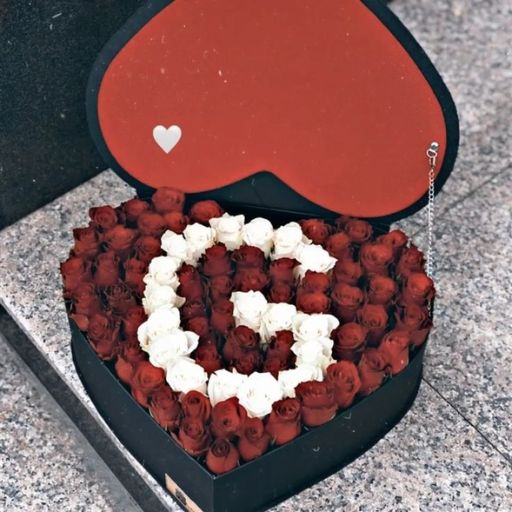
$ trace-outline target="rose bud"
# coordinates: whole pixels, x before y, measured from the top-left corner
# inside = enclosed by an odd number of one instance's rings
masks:
[[[117,225],[105,232],[103,236],[103,240],[107,248],[115,252],[120,258],[124,258],[132,251],[134,243],[137,237],[137,231],[133,229],[127,228],[121,225]]]
[[[256,247],[247,245],[244,245],[234,251],[233,250],[232,258],[236,265],[238,269],[254,268],[258,268],[263,269],[265,262],[265,256],[264,252],[260,249]]]
[[[213,407],[211,415],[212,419],[211,426],[211,431],[216,438],[226,438],[230,439],[239,434],[247,418],[247,413],[235,396],[226,400],[219,402]]]
[[[210,332],[210,327],[208,318],[205,316],[197,316],[188,320],[185,324],[187,331],[191,331],[197,334],[201,338],[205,338],[209,336]]]
[[[435,295],[435,288],[432,279],[422,272],[411,272],[405,279],[402,288],[401,303],[412,303],[423,306],[433,299]]]
[[[115,365],[115,370],[118,377],[125,384],[130,385],[136,368],[137,368],[139,362],[145,360],[146,356],[144,352],[141,349],[138,340],[135,338],[131,340],[123,343],[119,346],[119,355]]]
[[[77,228],[73,229],[73,236],[74,240],[73,255],[86,259],[92,259],[96,256],[100,249],[100,243],[97,231],[92,226],[82,228]]]
[[[344,360],[330,365],[327,369],[326,372],[325,380],[333,384],[335,392],[335,398],[339,408],[346,409],[353,403],[355,396],[358,392],[361,386],[361,384],[357,368],[353,362]]]
[[[152,393],[148,401],[149,409],[150,414],[161,427],[169,431],[174,431],[178,429],[181,412],[181,407],[176,395],[169,386],[161,386],[156,392]]]
[[[147,408],[148,406],[148,397],[165,383],[165,374],[163,369],[155,367],[148,361],[140,361],[137,366],[131,380],[132,394],[139,404]]]
[[[224,244],[220,243],[206,249],[203,258],[203,267],[202,265],[203,272],[206,276],[211,277],[222,275],[229,274],[231,270],[231,263],[230,256]]]
[[[141,214],[137,220],[137,226],[141,234],[146,236],[161,237],[166,228],[166,224],[164,218],[160,214],[148,211]]]
[[[331,298],[334,304],[334,309],[338,317],[345,322],[351,322],[355,319],[357,311],[364,301],[364,294],[360,288],[343,283],[339,283],[334,288],[331,295]]]
[[[204,293],[201,277],[196,268],[188,264],[184,264],[177,273],[179,278],[180,284],[178,290],[178,294],[183,297],[188,301],[202,301]]]
[[[211,441],[210,433],[206,425],[198,418],[185,417],[181,422],[178,435],[178,439],[184,450],[189,454],[197,458],[206,452]]]
[[[256,268],[247,268],[238,270],[234,277],[234,286],[237,291],[246,292],[251,290],[256,291],[261,291],[267,286],[269,279],[267,274],[262,269]]]
[[[330,286],[330,279],[328,275],[324,273],[316,272],[309,270],[307,270],[300,284],[301,288],[308,292],[319,292],[326,293]]]
[[[222,298],[226,298],[230,297],[233,290],[234,286],[233,280],[227,275],[221,275],[213,277],[210,281],[209,286],[211,300],[214,302]]]
[[[389,266],[393,260],[393,250],[391,246],[381,243],[375,242],[373,243],[366,243],[361,247],[360,254],[360,261],[367,274],[371,276],[377,274],[387,276],[389,272]]]
[[[307,292],[300,290],[297,291],[296,303],[297,309],[303,312],[308,314],[319,313],[328,313],[330,306],[330,301],[328,296],[321,292]]]
[[[130,258],[124,262],[123,266],[125,271],[125,275],[124,282],[129,286],[141,297],[145,288],[145,284],[143,280],[147,272],[147,263],[134,258]]]
[[[379,243],[383,243],[390,246],[393,250],[394,259],[399,258],[402,252],[406,247],[408,242],[408,236],[402,231],[397,229],[389,232],[378,237],[377,240]]]
[[[211,416],[211,409],[210,399],[198,391],[193,390],[181,396],[182,409],[185,417],[188,417],[197,419],[204,423],[208,422]]]
[[[150,236],[140,236],[134,245],[134,250],[136,258],[147,263],[148,263],[154,258],[162,254],[161,246],[159,238]]]
[[[389,366],[391,374],[394,375],[403,370],[409,364],[409,351],[410,337],[408,332],[395,329],[385,335],[379,347],[379,351],[384,355],[386,361]]]
[[[161,214],[172,212],[182,212],[185,200],[185,194],[178,190],[167,187],[161,187],[154,192],[151,201],[156,211]]]
[[[180,310],[181,318],[184,323],[195,317],[200,316],[202,317],[206,315],[206,308],[204,303],[200,300],[187,300]]]
[[[373,233],[373,229],[371,225],[367,222],[363,220],[357,219],[350,219],[345,223],[344,229],[346,233],[349,237],[352,242],[358,244],[362,244],[367,241],[371,238]]]
[[[247,326],[241,325],[231,331],[228,335],[223,348],[223,355],[226,361],[230,362],[237,359],[245,352],[258,350],[259,346],[259,335]]]
[[[121,208],[128,222],[135,224],[139,216],[143,213],[149,209],[149,204],[145,201],[138,198],[134,198],[121,204]]]
[[[383,305],[378,305],[366,304],[357,311],[357,322],[368,330],[366,340],[368,346],[377,346],[385,333],[388,323],[389,318],[386,309]]]
[[[109,361],[118,354],[119,336],[120,327],[119,322],[104,314],[97,313],[93,315],[89,319],[87,332],[90,343],[97,355],[103,360]]]
[[[339,232],[332,235],[326,240],[325,247],[329,254],[339,260],[347,258],[352,259],[352,251],[351,240],[347,234],[343,232]]]
[[[238,444],[238,448],[241,458],[245,461],[250,461],[264,454],[268,449],[270,443],[271,437],[265,430],[265,426],[260,418],[248,418],[246,421],[242,430]]]
[[[125,338],[136,337],[138,328],[147,318],[143,308],[138,305],[134,305],[127,310],[122,319],[123,331]]]
[[[396,270],[397,275],[404,277],[408,275],[412,272],[420,272],[424,270],[425,261],[424,254],[416,246],[412,245],[411,247],[404,249],[400,257]]]
[[[120,315],[124,315],[132,306],[136,304],[136,301],[132,291],[125,283],[119,281],[119,283],[106,287],[104,291],[104,295],[107,303],[114,313]]]
[[[269,291],[267,295],[269,302],[276,303],[291,303],[293,298],[293,291],[291,286],[284,282],[276,282]]]
[[[118,282],[119,278],[119,258],[112,250],[107,252],[98,254],[95,261],[94,266],[95,270],[94,275],[94,284],[99,287],[104,287],[112,285]]]
[[[299,222],[299,223],[304,234],[307,238],[311,239],[313,243],[319,245],[323,245],[326,241],[330,233],[331,228],[324,220],[320,219],[307,219]]]
[[[207,345],[203,345],[197,348],[195,354],[195,361],[198,365],[202,366],[205,371],[210,374],[222,368],[222,363],[221,358],[219,354],[215,345],[211,344]]]
[[[67,296],[81,284],[83,283],[92,282],[91,262],[78,257],[72,257],[60,264],[60,270],[62,277],[65,291]]]
[[[337,407],[334,391],[334,386],[329,382],[309,381],[300,383],[296,388],[296,395],[301,405],[301,414],[303,423],[307,426],[314,427],[321,425],[333,418],[336,413]]]
[[[301,433],[301,409],[300,402],[295,398],[288,398],[275,402],[272,406],[272,411],[269,416],[266,426],[267,431],[276,445],[282,445],[296,438]]]
[[[267,351],[267,358],[279,358],[283,363],[286,367],[288,365],[293,354],[291,351],[291,347],[295,341],[293,337],[293,333],[290,331],[278,331],[271,339]]]
[[[365,328],[358,324],[351,322],[340,326],[334,331],[333,336],[334,341],[333,352],[334,357],[339,360],[347,360],[355,362],[358,362],[365,347],[367,331]]]
[[[349,258],[344,258],[338,260],[333,270],[334,275],[336,283],[344,283],[352,286],[356,286],[363,275],[363,270],[359,262],[356,262]]]
[[[417,347],[424,343],[432,326],[432,322],[427,308],[413,304],[407,304],[403,305],[397,305],[395,316],[396,322],[396,329],[407,331],[409,334],[411,343]]]
[[[369,303],[387,305],[392,301],[396,294],[398,289],[396,282],[390,277],[378,275],[372,275],[369,279],[367,296]]]
[[[220,217],[223,215],[224,211],[216,201],[212,200],[203,200],[195,203],[190,209],[189,216],[192,222],[196,222],[208,225],[210,219]]]
[[[182,234],[184,230],[187,226],[189,222],[189,218],[181,212],[170,212],[163,215],[163,217],[168,229],[172,231],[177,234]]]
[[[226,336],[228,332],[234,325],[234,319],[233,315],[234,305],[229,299],[220,299],[212,304],[210,321],[213,329],[224,336]]]
[[[298,261],[294,259],[288,258],[280,258],[271,262],[269,269],[269,274],[274,284],[278,282],[285,283],[289,285],[293,285],[295,280],[294,272],[294,268],[298,265]]]
[[[115,226],[118,222],[118,217],[117,213],[113,207],[109,206],[103,206],[99,207],[94,207],[89,209],[89,216],[94,226],[96,226],[104,231],[110,229]]]
[[[72,293],[71,298],[73,306],[73,313],[79,315],[91,316],[101,310],[101,302],[96,289],[92,283],[81,283]],[[83,331],[87,328],[83,328],[79,326]]]
[[[232,470],[233,469],[238,466],[239,460],[239,453],[233,444],[225,439],[217,439],[211,445],[206,455],[206,466],[213,474],[222,474]]]
[[[263,367],[262,371],[271,373],[277,380],[279,371],[287,369],[287,363],[278,356],[269,356],[267,353]]]
[[[381,386],[387,372],[387,366],[388,364],[385,357],[379,349],[371,348],[365,350],[358,365],[358,371],[361,383],[361,387],[359,391],[359,395],[366,396],[372,393]]]
[[[243,352],[240,357],[236,359],[234,366],[238,373],[246,375],[250,375],[256,371],[258,371],[261,366],[262,362],[262,357],[259,351],[252,351],[248,352]]]

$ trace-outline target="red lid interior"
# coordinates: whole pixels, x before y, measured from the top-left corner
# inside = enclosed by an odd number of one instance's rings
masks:
[[[304,197],[328,210],[365,217],[378,217],[396,213],[416,203],[427,191],[427,159],[425,152],[432,141],[440,142],[439,171],[447,148],[447,124],[442,106],[429,81],[402,44],[368,5],[358,0],[175,0],[152,17],[117,53],[105,69],[97,91],[97,123],[106,148],[119,167],[144,184],[154,187],[169,185],[191,193],[218,188],[263,170],[270,171]],[[156,142],[152,132],[156,126],[179,126],[183,135],[168,154]]]

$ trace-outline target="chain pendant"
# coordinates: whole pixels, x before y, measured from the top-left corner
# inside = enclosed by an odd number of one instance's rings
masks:
[[[438,154],[439,144],[434,141],[430,145],[426,152],[429,164],[428,181],[428,192],[427,215],[427,241],[426,264],[426,271],[428,276],[433,279],[434,269],[434,239],[435,189],[435,171],[437,158]]]

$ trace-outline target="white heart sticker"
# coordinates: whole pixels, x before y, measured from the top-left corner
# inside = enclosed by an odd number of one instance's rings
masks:
[[[165,153],[169,153],[177,144],[181,138],[182,134],[181,128],[177,125],[173,125],[168,128],[161,125],[157,125],[153,130],[153,137],[156,142],[159,146]]]

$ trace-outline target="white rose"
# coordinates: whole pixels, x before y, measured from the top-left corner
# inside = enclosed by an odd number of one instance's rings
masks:
[[[274,250],[273,259],[288,257],[289,258],[294,258],[297,247],[302,243],[312,243],[303,233],[299,224],[295,222],[291,222],[280,227],[274,231]]]
[[[234,369],[230,373],[227,369],[216,370],[210,377],[208,384],[208,396],[213,407],[218,403],[236,396],[240,387],[248,378],[246,375],[240,374]]]
[[[306,341],[301,341],[293,344],[291,348],[292,352],[297,356],[296,361],[296,366],[309,365],[321,368],[323,371],[332,361],[332,353],[333,341],[329,338],[319,338]]]
[[[177,234],[173,231],[167,230],[162,236],[161,241],[161,245],[162,249],[166,252],[168,256],[176,259],[181,263],[187,259],[188,253],[188,245],[183,235]]]
[[[331,256],[322,246],[314,244],[301,244],[296,248],[295,257],[301,264],[296,269],[297,272],[300,278],[304,277],[307,270],[323,273],[327,273],[335,266],[337,259]]]
[[[215,230],[198,223],[187,225],[183,233],[187,244],[187,259],[184,261],[189,264],[196,265],[199,259],[207,249],[215,244]]]
[[[281,386],[271,373],[258,373],[256,372],[251,374],[241,386],[237,394],[240,403],[246,410],[249,417],[253,418],[255,417],[262,418],[271,412],[273,403],[283,398]]]
[[[181,307],[185,301],[185,299],[177,295],[174,289],[169,286],[161,286],[155,283],[150,283],[146,286],[142,303],[146,313],[146,314],[150,314],[154,312],[162,306],[172,306]]]
[[[151,340],[159,336],[167,334],[171,332],[175,329],[179,328],[180,324],[180,313],[178,308],[169,306],[163,306],[152,313],[144,323],[139,326],[137,333],[140,344],[143,350],[147,349]]]
[[[182,357],[173,361],[167,366],[166,373],[166,378],[167,382],[173,391],[178,392],[186,393],[193,390],[206,394],[208,376],[205,370],[199,365],[195,363],[193,359],[186,357]]]
[[[144,277],[143,281],[147,284],[152,283],[159,285],[170,286],[175,290],[177,289],[180,283],[176,272],[181,265],[181,261],[171,257],[165,256],[160,256],[152,259],[149,265],[148,272]]]
[[[150,341],[147,351],[149,355],[149,360],[153,366],[165,368],[173,361],[181,357],[187,356],[197,348],[199,337],[196,333],[189,331],[183,331],[180,329],[177,329],[167,334],[162,335]]]
[[[244,325],[258,332],[261,324],[261,317],[267,307],[267,301],[262,293],[258,291],[250,291],[246,292],[233,292],[230,299],[234,306],[233,316],[234,316],[236,326],[240,325]]]
[[[232,216],[225,212],[222,217],[213,218],[209,220],[210,226],[215,230],[217,242],[223,243],[228,250],[234,250],[239,248],[243,244],[242,233],[242,229],[244,225],[245,219],[244,215],[240,215]]]
[[[284,330],[292,330],[293,321],[297,311],[294,305],[286,303],[269,303],[261,318],[260,335],[263,342],[268,342],[270,339],[276,332]]]
[[[332,331],[338,327],[340,322],[335,316],[328,314],[309,314],[298,312],[293,321],[292,329],[295,341],[306,341],[322,337],[330,337]]]
[[[278,381],[282,389],[283,395],[286,398],[293,398],[296,396],[295,389],[300,383],[314,380],[321,381],[323,380],[323,374],[321,369],[317,367],[308,365],[302,365],[292,369],[279,372]]]
[[[245,225],[242,230],[242,238],[245,244],[259,248],[264,252],[266,257],[268,257],[273,246],[274,231],[272,223],[268,220],[264,218],[255,218]]]

